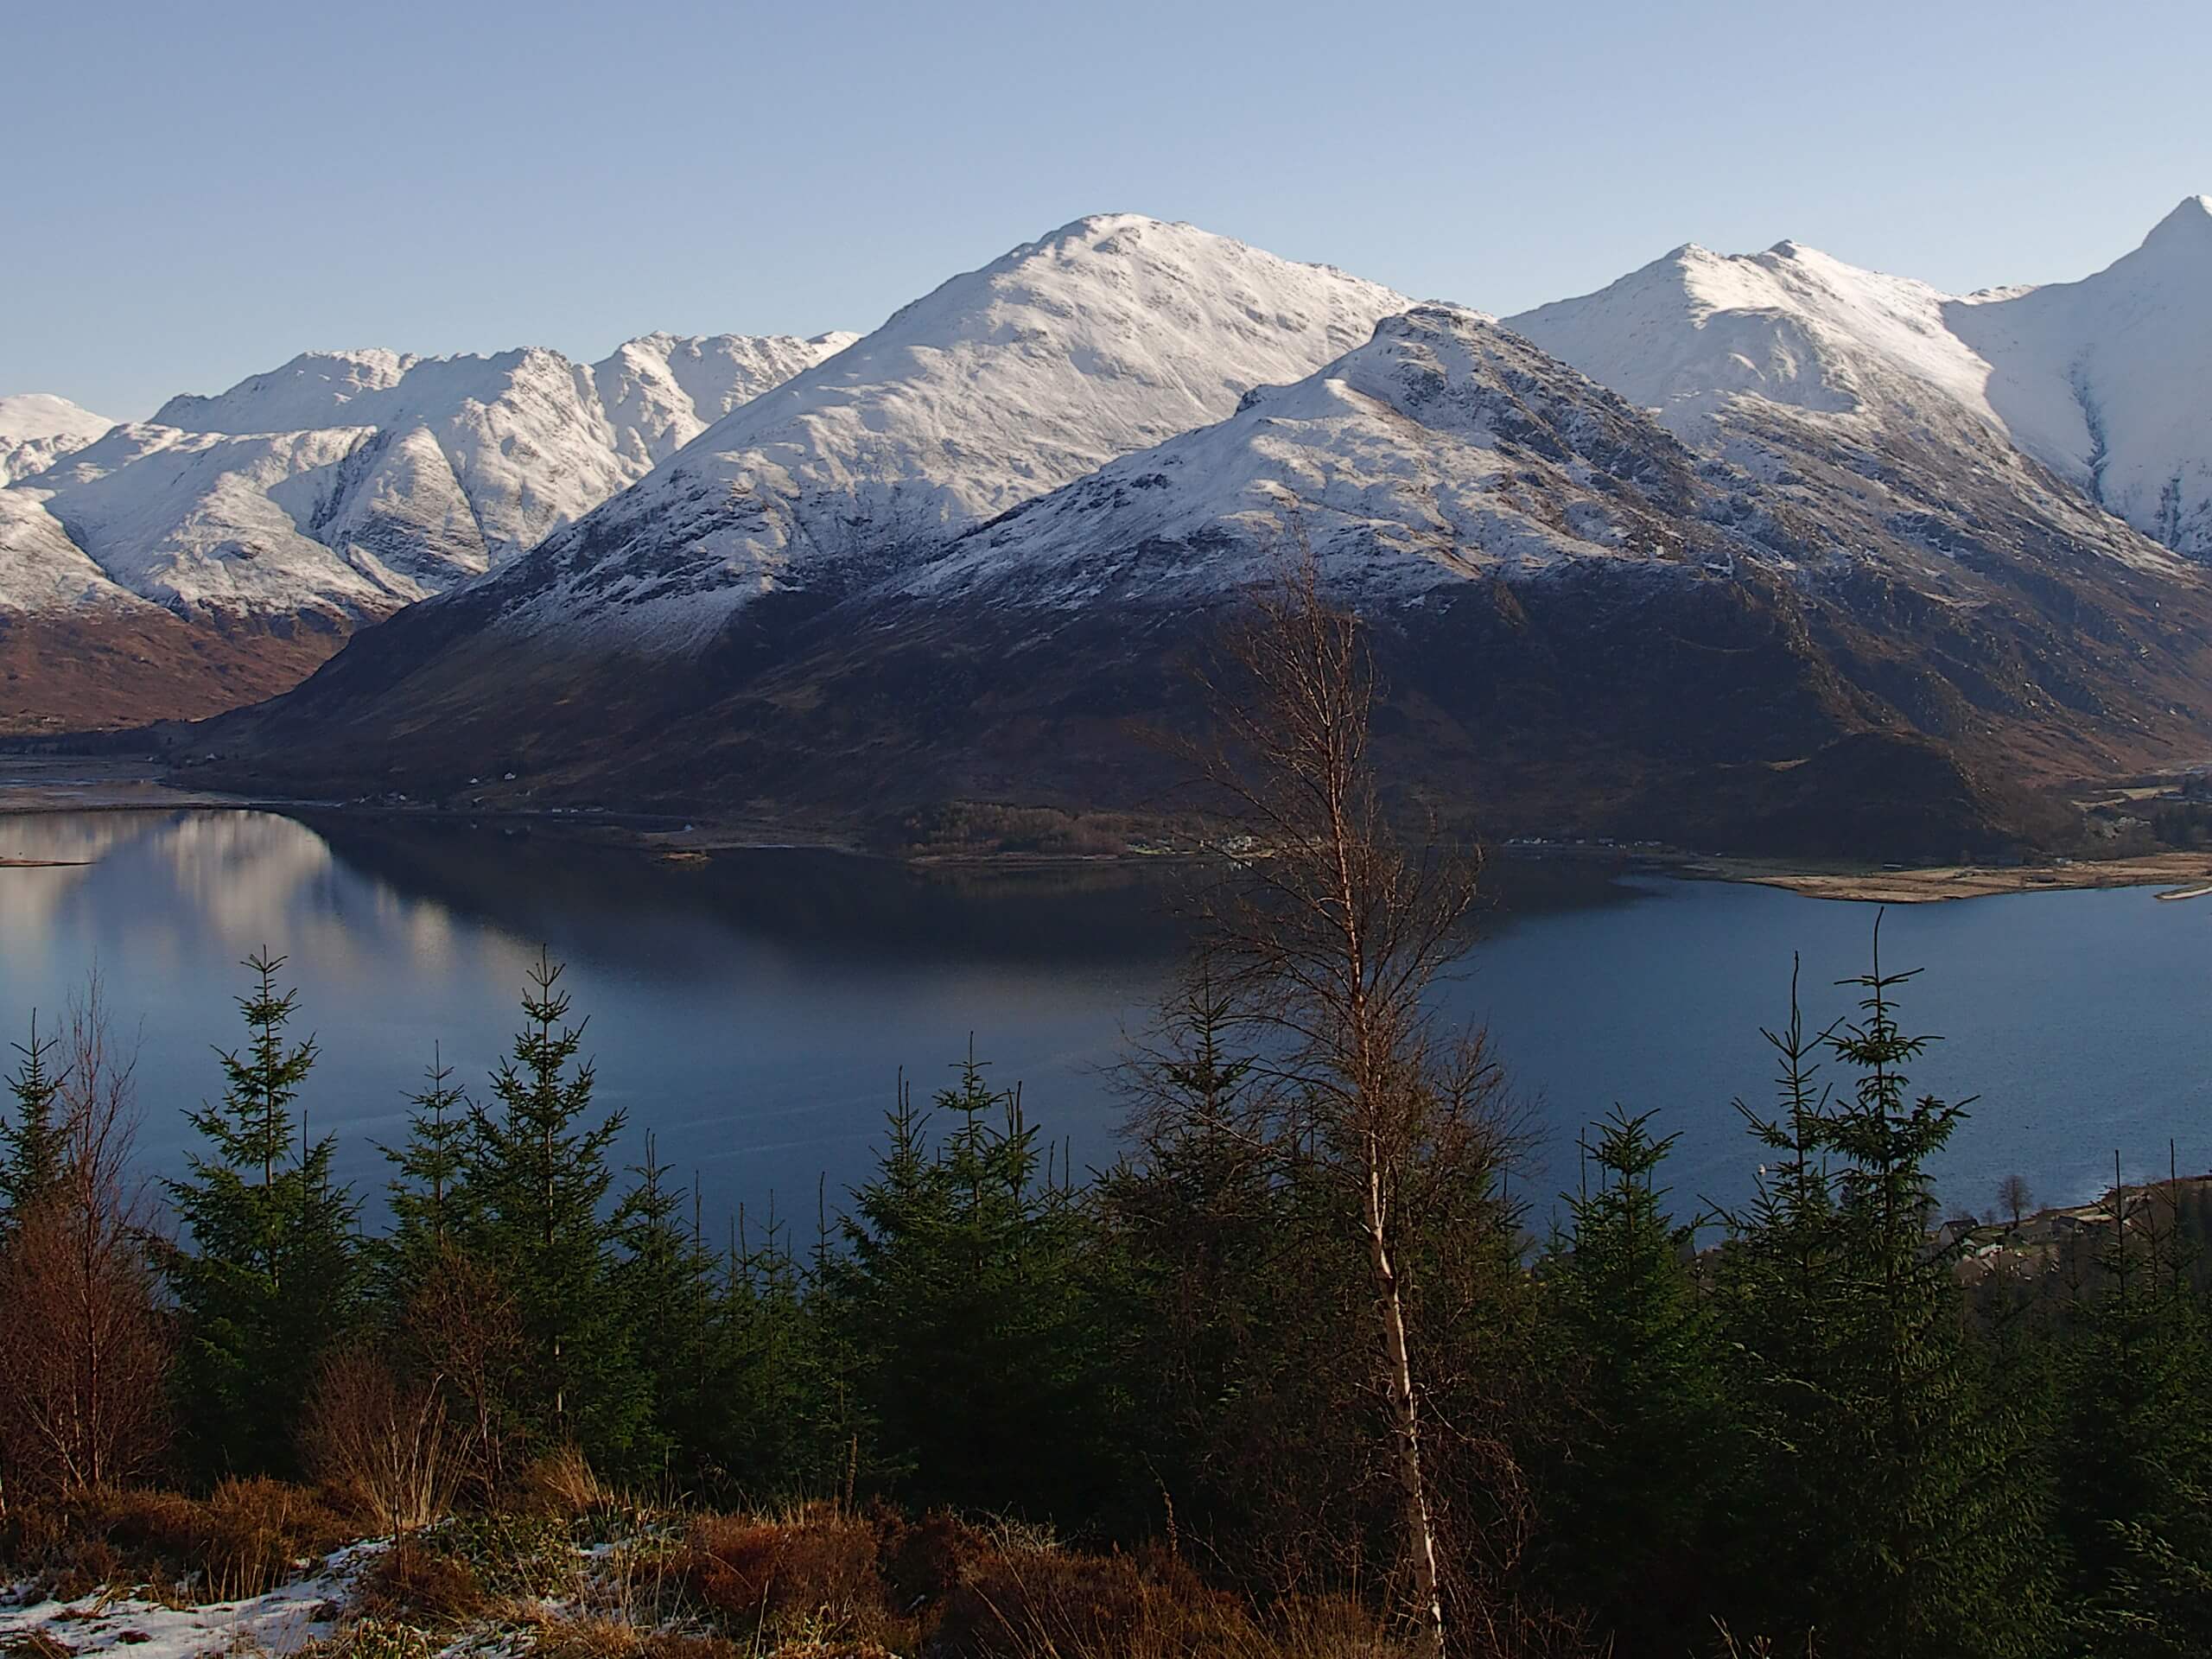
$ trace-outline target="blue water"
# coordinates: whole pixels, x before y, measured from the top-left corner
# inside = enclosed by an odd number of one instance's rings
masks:
[[[814,853],[723,855],[702,868],[500,833],[309,825],[262,813],[80,813],[0,818],[0,856],[86,860],[60,868],[0,868],[0,1031],[19,1040],[33,1007],[53,1010],[94,969],[139,1057],[140,1155],[149,1173],[175,1170],[190,1140],[181,1112],[221,1088],[210,1043],[237,1041],[238,960],[261,944],[284,954],[323,1055],[306,1096],[312,1128],[340,1137],[340,1172],[373,1191],[385,1174],[372,1142],[394,1140],[433,1046],[477,1088],[512,1033],[524,970],[542,944],[565,963],[607,1106],[628,1113],[627,1159],[652,1132],[661,1160],[700,1181],[710,1218],[769,1205],[811,1230],[817,1203],[865,1175],[902,1066],[926,1095],[973,1042],[1079,1170],[1111,1159],[1120,1109],[1105,1074],[1167,983],[1184,944],[1167,883],[1139,869],[950,877]],[[1447,1018],[1489,1022],[1540,1136],[1519,1183],[1541,1230],[1576,1176],[1580,1128],[1618,1102],[1680,1137],[1666,1177],[1681,1211],[1743,1200],[1760,1158],[1730,1101],[1770,1097],[1773,1059],[1758,1029],[1783,1021],[1795,950],[1808,1024],[1825,1025],[1853,995],[1832,982],[1866,966],[1875,910],[1747,886],[1505,872],[1488,936],[1444,996]],[[1943,1036],[1913,1078],[1916,1090],[1981,1096],[1938,1169],[1947,1203],[1985,1211],[2001,1176],[2023,1173],[2042,1203],[2089,1196],[2107,1179],[2116,1147],[2130,1176],[2165,1170],[2171,1136],[2184,1171],[2212,1168],[2208,1071],[2212,902],[2163,904],[2135,889],[2021,895],[1888,911],[1884,965],[1925,969],[1904,997],[1907,1026]]]

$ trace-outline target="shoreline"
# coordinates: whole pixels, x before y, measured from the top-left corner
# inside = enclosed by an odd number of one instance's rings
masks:
[[[2152,886],[2200,887],[2212,881],[2212,852],[2163,852],[2101,860],[2053,860],[2009,866],[1963,864],[1897,868],[1844,865],[1811,870],[1793,861],[1732,858],[1689,859],[1671,866],[1673,873],[1688,879],[1717,880],[1780,887],[1805,897],[1845,902],[1916,905],[2022,893]]]
[[[246,796],[172,785],[146,764],[73,756],[69,760],[0,757],[0,818],[67,812],[192,810],[268,811],[302,819],[326,817],[413,824],[506,826],[608,848],[626,848],[671,863],[690,863],[725,851],[798,850],[887,860],[921,870],[957,868],[1011,872],[1075,867],[1179,865],[1202,855],[1170,851],[1097,853],[935,849],[902,854],[865,846],[856,836],[829,827],[742,820],[684,820],[677,815],[510,806],[459,813],[436,806]],[[1918,905],[2020,893],[2145,886],[2171,886],[2176,899],[2212,896],[2212,851],[2151,853],[2105,860],[2056,858],[2014,865],[1956,864],[1907,868],[1688,853],[1661,848],[1551,842],[1540,849],[1500,845],[1491,855],[1553,862],[1605,861],[1650,874],[1778,887],[1806,897],[1840,902]],[[49,862],[0,857],[0,868]]]

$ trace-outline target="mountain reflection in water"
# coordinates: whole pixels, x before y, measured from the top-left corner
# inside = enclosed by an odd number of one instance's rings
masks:
[[[1106,1073],[1167,987],[1185,949],[1192,870],[1144,863],[938,870],[799,849],[732,853],[687,862],[496,829],[194,810],[0,816],[0,860],[55,860],[43,868],[0,868],[0,1037],[20,1041],[32,1006],[53,1012],[97,965],[111,1008],[140,1046],[141,1158],[152,1173],[179,1168],[189,1141],[181,1111],[221,1088],[212,1046],[238,1043],[238,959],[262,945],[284,954],[323,1055],[303,1097],[312,1132],[340,1136],[339,1171],[363,1186],[376,1225],[386,1171],[373,1143],[396,1141],[434,1046],[475,1090],[512,1038],[524,969],[543,945],[565,962],[605,1108],[626,1112],[626,1160],[654,1133],[662,1160],[702,1182],[711,1225],[741,1203],[804,1220],[867,1173],[902,1069],[926,1097],[973,1041],[1000,1084],[1022,1083],[1028,1115],[1080,1170],[1111,1160],[1122,1108]],[[1540,1230],[1577,1173],[1576,1135],[1617,1101],[1681,1138],[1665,1179],[1682,1214],[1748,1195],[1759,1159],[1730,1102],[1767,1098],[1773,1061],[1758,1031],[1785,1019],[1792,952],[1802,952],[1807,1020],[1818,1028],[1848,1008],[1836,979],[1864,969],[1874,912],[1761,888],[1608,875],[1566,864],[1497,864],[1481,945],[1444,990],[1446,1018],[1489,1020],[1542,1138],[1520,1182]],[[1908,1027],[1945,1034],[1914,1077],[1915,1089],[1983,1096],[1941,1170],[1947,1199],[1986,1208],[1997,1178],[2016,1169],[2050,1202],[2093,1192],[2117,1145],[2132,1172],[2164,1172],[2169,1135],[2185,1169],[2212,1166],[2212,1119],[2200,1111],[2211,1047],[2201,1036],[2211,938],[2201,906],[2158,905],[2147,889],[2025,895],[1889,912],[1885,964],[1928,968],[1905,997]]]

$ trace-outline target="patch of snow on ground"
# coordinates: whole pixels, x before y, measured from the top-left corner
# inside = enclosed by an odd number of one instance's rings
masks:
[[[198,1659],[256,1651],[281,1657],[296,1653],[311,1640],[332,1635],[357,1573],[385,1547],[378,1541],[356,1544],[335,1553],[308,1575],[256,1597],[178,1610],[142,1597],[99,1592],[66,1602],[51,1599],[16,1608],[0,1608],[0,1646],[11,1648],[28,1638],[42,1637],[76,1654],[129,1654],[132,1659]]]

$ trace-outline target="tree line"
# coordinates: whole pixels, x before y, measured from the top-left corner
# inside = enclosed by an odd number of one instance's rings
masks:
[[[715,1240],[652,1147],[624,1169],[560,964],[540,956],[506,1056],[479,1088],[433,1057],[390,1162],[389,1227],[371,1236],[324,1137],[302,1127],[319,1058],[277,957],[251,957],[220,1097],[192,1111],[197,1147],[181,1173],[149,1191],[130,1172],[132,1085],[96,990],[17,1045],[0,1159],[0,1491],[8,1504],[60,1503],[119,1484],[257,1473],[352,1481],[395,1532],[505,1497],[537,1459],[560,1453],[631,1487],[731,1503],[804,1497],[1020,1516],[1103,1543],[1160,1542],[1255,1598],[1351,1587],[1390,1609],[1418,1646],[1448,1654],[2183,1655],[2212,1645],[2212,1352],[2206,1296],[2178,1187],[2112,1198],[2109,1222],[2040,1255],[2017,1250],[1965,1270],[1972,1235],[1938,1236],[1931,1166],[1971,1104],[1916,1094],[1907,974],[1872,958],[1845,1020],[1813,1030],[1790,984],[1771,1100],[1742,1108],[1757,1190],[1701,1251],[1664,1182],[1670,1140],[1620,1109],[1592,1127],[1568,1225],[1534,1238],[1509,1179],[1522,1148],[1510,1083],[1486,1035],[1438,1027],[1432,988],[1463,950],[1479,867],[1440,838],[1405,836],[1419,804],[1385,800],[1369,747],[1373,695],[1358,624],[1324,601],[1308,570],[1261,601],[1214,687],[1217,724],[1192,763],[1252,837],[1202,908],[1204,949],[1121,1072],[1129,1114],[1117,1161],[1080,1182],[976,1055],[926,1103],[899,1088],[874,1173],[803,1236],[783,1220]]]

